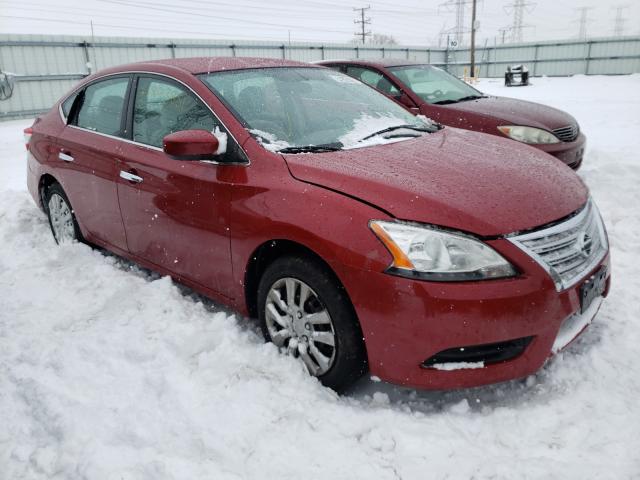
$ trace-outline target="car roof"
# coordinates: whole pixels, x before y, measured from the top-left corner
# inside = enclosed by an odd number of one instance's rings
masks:
[[[338,64],[349,64],[366,66],[381,67],[410,66],[408,65],[425,65],[429,62],[421,62],[398,58],[386,58],[384,59],[370,59],[368,60],[358,59],[326,60],[315,63],[319,65]]]
[[[307,63],[281,59],[250,57],[195,57],[193,58],[179,58],[148,61],[133,63],[107,69],[111,72],[122,71],[139,70],[143,69],[152,72],[158,68],[167,67],[173,67],[194,74],[214,72],[228,70],[236,70],[256,68],[297,67],[315,67]]]

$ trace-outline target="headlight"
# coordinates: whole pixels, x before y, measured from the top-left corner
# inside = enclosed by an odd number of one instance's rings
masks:
[[[371,221],[369,226],[393,256],[393,262],[389,269],[389,272],[412,277],[420,277],[428,280],[441,281],[460,281],[501,278],[513,276],[517,273],[512,265],[488,245],[469,236],[428,227],[401,223],[382,221]]]
[[[505,135],[514,140],[529,144],[550,144],[559,143],[560,141],[555,135],[548,131],[532,127],[522,126],[499,126],[498,129],[500,131]]]

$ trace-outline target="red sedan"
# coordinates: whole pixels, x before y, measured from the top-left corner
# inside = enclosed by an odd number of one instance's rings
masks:
[[[414,116],[388,98],[349,76],[325,68],[289,61],[237,58],[205,58],[156,61],[108,69],[88,77],[27,130],[28,185],[33,198],[48,216],[55,241],[84,241],[107,249],[176,280],[259,321],[267,339],[306,365],[326,386],[342,391],[367,370],[384,380],[420,388],[446,389],[491,383],[526,376],[538,370],[552,353],[564,347],[589,324],[609,288],[608,243],[602,220],[582,181],[568,168],[536,149],[506,139],[440,126]]]
[[[326,61],[318,63],[348,74],[364,82],[397,101],[416,114],[421,114],[445,125],[507,137],[517,141],[532,145],[554,156],[577,171],[582,163],[586,140],[574,118],[565,112],[548,106],[526,101],[504,97],[488,96],[443,70],[436,67],[406,60],[388,59],[376,61]]]

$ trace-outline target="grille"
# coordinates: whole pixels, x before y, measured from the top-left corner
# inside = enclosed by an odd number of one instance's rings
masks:
[[[539,263],[553,278],[557,291],[561,291],[574,285],[580,280],[604,258],[608,249],[607,237],[601,217],[593,201],[589,200],[585,206],[579,213],[560,223],[525,234],[508,237],[509,240]]]
[[[577,124],[573,124],[568,126],[563,127],[552,130],[552,131],[561,141],[566,142],[571,142],[575,140],[578,136],[579,132],[579,128]]]

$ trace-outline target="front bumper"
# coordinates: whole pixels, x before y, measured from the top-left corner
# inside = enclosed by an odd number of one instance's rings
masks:
[[[573,169],[578,170],[582,163],[586,145],[586,137],[580,132],[578,136],[573,142],[563,142],[552,144],[535,145],[535,147],[552,155]]]
[[[450,389],[483,385],[525,377],[539,370],[556,348],[561,330],[571,337],[563,343],[569,343],[592,319],[582,319],[584,324],[572,337],[566,325],[581,322],[568,322],[580,309],[579,284],[558,293],[551,278],[535,261],[506,240],[495,240],[488,243],[524,272],[520,276],[510,279],[452,283],[429,282],[402,278],[383,273],[350,269],[341,276],[359,317],[366,343],[371,373],[388,382],[421,389]],[[521,354],[511,359],[475,368],[441,369],[424,367],[422,363],[440,352],[461,347],[506,342],[532,336]],[[585,278],[604,265],[609,265],[609,254]],[[608,293],[610,279],[608,275],[604,295]]]

